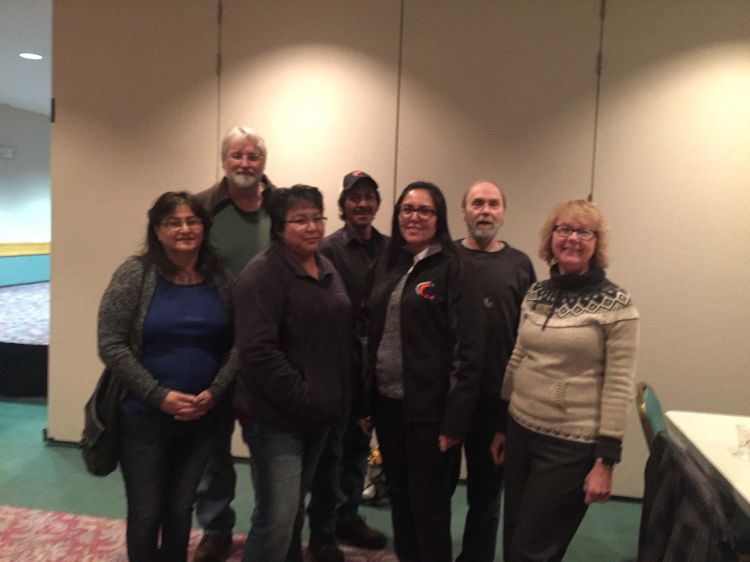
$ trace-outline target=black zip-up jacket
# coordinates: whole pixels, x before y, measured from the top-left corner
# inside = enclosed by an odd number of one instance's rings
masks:
[[[477,313],[462,302],[464,280],[462,262],[457,255],[447,254],[442,250],[423,259],[416,264],[405,282],[401,303],[401,342],[404,374],[404,418],[406,423],[440,423],[440,433],[456,440],[464,441],[479,391],[481,364],[481,345],[471,319]],[[371,413],[373,393],[377,392],[375,381],[375,368],[377,352],[383,332],[388,301],[397,281],[410,269],[414,257],[404,250],[395,268],[391,272],[386,269],[387,255],[382,255],[375,264],[368,278],[369,291],[365,310],[368,323],[368,365],[360,413],[367,416]]]
[[[239,368],[233,405],[248,419],[268,423],[291,430],[319,427],[335,423],[348,413],[350,392],[352,323],[350,303],[342,280],[330,261],[318,253],[319,279],[315,279],[306,272],[301,264],[281,242],[277,241],[250,261],[237,278],[233,293]]]

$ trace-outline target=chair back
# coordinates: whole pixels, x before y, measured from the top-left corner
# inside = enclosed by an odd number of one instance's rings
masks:
[[[637,384],[637,403],[638,411],[644,434],[650,450],[657,434],[666,430],[666,420],[660,403],[653,389],[646,383],[641,382]]]

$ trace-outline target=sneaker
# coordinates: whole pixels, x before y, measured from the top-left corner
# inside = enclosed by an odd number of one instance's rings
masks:
[[[333,536],[328,535],[311,540],[308,547],[308,550],[311,555],[313,562],[344,562],[345,558],[343,553],[339,548],[336,543]]]
[[[337,528],[336,536],[343,541],[354,546],[367,549],[376,550],[385,548],[387,541],[386,536],[379,531],[368,526],[361,517],[357,516],[350,522],[346,524],[340,524]]]
[[[193,562],[222,562],[227,558],[232,542],[232,534],[204,534],[199,544],[196,549]]]

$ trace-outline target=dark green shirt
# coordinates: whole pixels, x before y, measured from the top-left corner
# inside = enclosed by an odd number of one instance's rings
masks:
[[[237,275],[254,256],[269,245],[271,220],[263,210],[248,212],[239,209],[231,200],[227,200],[216,211],[210,237],[210,241],[228,268]]]

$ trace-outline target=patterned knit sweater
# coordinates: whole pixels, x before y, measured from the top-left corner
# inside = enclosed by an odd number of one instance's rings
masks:
[[[594,455],[619,460],[622,440],[625,430],[627,409],[632,399],[638,335],[638,312],[625,291],[605,278],[603,270],[595,269],[583,275],[560,275],[553,267],[551,279],[532,285],[523,302],[517,343],[507,368],[502,397],[510,401],[509,412],[518,423],[532,431],[572,441],[598,443]]]

